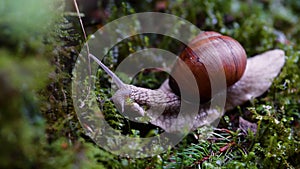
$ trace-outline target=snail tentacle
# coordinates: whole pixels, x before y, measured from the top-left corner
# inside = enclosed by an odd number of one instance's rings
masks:
[[[125,88],[125,83],[117,76],[107,67],[95,56],[93,54],[89,54],[89,57],[93,59],[108,75],[112,78],[114,83],[116,83],[116,84],[119,89],[124,88]]]

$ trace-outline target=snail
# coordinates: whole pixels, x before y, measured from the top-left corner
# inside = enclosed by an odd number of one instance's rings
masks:
[[[259,96],[266,92],[271,85],[273,80],[279,73],[285,62],[285,55],[283,51],[278,49],[272,50],[266,52],[247,59],[246,53],[242,46],[234,39],[215,32],[202,32],[191,41],[188,48],[187,46],[179,56],[191,70],[197,81],[199,92],[195,92],[189,84],[189,80],[181,69],[179,62],[176,62],[171,72],[172,76],[163,83],[160,88],[154,90],[135,86],[124,83],[93,54],[88,55],[112,78],[118,89],[112,97],[112,100],[122,113],[129,112],[137,114],[141,117],[147,117],[147,121],[162,128],[167,132],[177,132],[183,129],[187,124],[193,130],[200,127],[211,124],[218,118],[222,116],[224,112],[217,107],[210,107],[210,100],[216,97],[211,95],[210,88],[210,83],[205,66],[215,66],[211,64],[207,64],[203,67],[201,63],[201,57],[217,57],[221,60],[223,67],[219,68],[214,68],[216,72],[224,72],[225,74],[227,88],[225,89],[227,93],[224,111],[230,110],[237,106],[242,104],[247,101]],[[186,98],[187,104],[198,104],[199,107],[198,112],[195,116],[189,116],[188,112],[179,118],[178,115],[182,101],[180,93],[185,92],[190,93],[187,95],[199,94],[201,98],[201,103],[193,103],[192,99]],[[178,86],[173,77],[176,76],[185,83],[179,92]]]

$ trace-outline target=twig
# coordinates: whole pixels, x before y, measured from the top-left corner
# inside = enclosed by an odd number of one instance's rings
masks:
[[[91,85],[91,68],[90,53],[89,46],[88,44],[86,32],[84,27],[83,24],[80,13],[77,2],[75,1],[77,0],[73,0],[74,4],[79,20],[81,28],[83,33],[84,39],[86,43],[86,47],[87,53],[88,64],[89,82]],[[87,99],[90,93],[90,89],[91,89],[89,85],[86,97]]]
[[[75,1],[77,0],[73,0],[75,7],[79,20],[81,28],[83,33],[84,39],[86,42],[87,55],[88,61],[89,75],[91,75],[91,70],[90,59],[89,54],[90,56],[89,46],[88,44],[86,32],[84,27],[83,24],[80,13],[77,2]]]

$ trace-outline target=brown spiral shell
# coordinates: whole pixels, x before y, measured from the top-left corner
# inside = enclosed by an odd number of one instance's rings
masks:
[[[169,79],[169,85],[175,94],[180,96],[180,92],[186,92],[185,95],[192,96],[187,98],[188,101],[194,101],[189,99],[195,94],[199,94],[202,103],[210,100],[212,96],[211,95],[211,83],[205,66],[211,66],[215,68],[212,74],[225,73],[226,83],[228,87],[232,85],[238,81],[242,76],[244,72],[246,67],[247,57],[246,53],[243,47],[237,41],[230,37],[222,35],[218,33],[214,32],[202,32],[197,36],[189,43],[189,47],[186,47],[180,55],[180,59],[189,67],[193,74],[198,86],[198,89],[190,85],[190,77],[185,75],[184,70],[178,61],[176,62],[171,72],[171,75]],[[220,59],[222,66],[217,66],[213,63],[216,59]],[[180,80],[181,84],[181,91],[180,91],[175,79]],[[208,60],[208,62],[203,63],[202,60]]]

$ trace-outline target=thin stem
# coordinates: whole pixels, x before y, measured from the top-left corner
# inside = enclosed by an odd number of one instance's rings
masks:
[[[118,87],[119,88],[124,88],[125,86],[125,85],[114,73],[101,62],[98,58],[91,54],[90,53],[89,46],[88,44],[86,32],[81,18],[79,9],[76,0],[73,0],[75,7],[79,20],[80,24],[84,37],[84,38],[86,42],[86,46],[88,57],[87,55],[88,59],[89,75],[91,75],[91,65],[90,58],[91,58],[98,63],[107,74],[111,77]]]
[[[88,61],[89,75],[91,75],[91,68],[90,59],[89,54],[90,56],[89,46],[88,44],[86,32],[84,27],[83,24],[80,14],[80,13],[77,2],[75,1],[77,0],[73,0],[75,7],[79,20],[82,31],[84,36],[84,40],[86,41],[86,46],[88,57]]]

